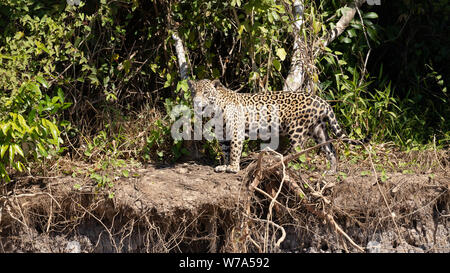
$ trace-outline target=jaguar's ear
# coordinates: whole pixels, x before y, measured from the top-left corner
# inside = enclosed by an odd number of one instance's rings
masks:
[[[211,82],[215,88],[219,87],[223,86],[222,85],[219,79],[216,79]]]
[[[190,90],[193,91],[195,91],[195,82],[189,79],[188,78],[187,83],[188,85]]]

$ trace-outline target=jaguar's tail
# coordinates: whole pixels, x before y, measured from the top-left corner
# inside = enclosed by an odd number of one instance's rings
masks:
[[[360,140],[355,140],[349,139],[347,135],[343,129],[340,126],[336,119],[336,117],[331,107],[332,106],[330,106],[327,112],[326,118],[328,119],[328,122],[336,138],[340,138],[343,141],[350,144],[355,145],[362,145],[369,142],[372,136],[371,134],[368,134],[364,139]]]

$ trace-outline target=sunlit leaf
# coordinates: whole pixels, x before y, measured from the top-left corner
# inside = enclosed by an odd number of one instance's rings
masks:
[[[284,61],[286,57],[287,54],[284,48],[278,48],[276,51],[276,55],[281,59],[279,60]]]

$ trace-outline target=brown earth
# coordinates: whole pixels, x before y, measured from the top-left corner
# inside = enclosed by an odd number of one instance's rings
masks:
[[[436,168],[433,173],[404,174],[395,172],[389,173],[382,181],[374,176],[353,172],[345,177],[331,176],[320,176],[317,172],[303,173],[289,169],[285,175],[298,182],[305,194],[301,199],[285,187],[281,190],[273,210],[270,206],[270,198],[249,188],[251,173],[247,170],[237,174],[215,173],[211,166],[188,163],[166,166],[153,165],[134,169],[129,177],[117,178],[112,188],[97,188],[91,179],[62,176],[46,178],[27,177],[17,178],[15,182],[2,186],[0,198],[0,252],[260,252],[359,252],[344,235],[367,252],[450,252],[450,181],[447,168]],[[274,174],[262,179],[260,185],[261,191],[269,192],[263,184],[272,181],[277,185],[282,180]],[[342,228],[343,233],[337,232],[336,227]],[[287,235],[280,241],[284,231]]]

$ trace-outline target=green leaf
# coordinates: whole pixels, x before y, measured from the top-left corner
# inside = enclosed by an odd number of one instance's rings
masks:
[[[356,37],[357,35],[355,30],[354,29],[350,29],[348,30],[347,31],[347,32],[350,38],[351,37]]]
[[[36,80],[43,86],[46,88],[48,88],[48,84],[46,80],[42,77],[40,76],[36,76]]]
[[[0,178],[5,180],[6,182],[10,182],[10,179],[6,170],[3,164],[0,161]]]
[[[347,37],[344,37],[340,40],[344,43],[348,43],[346,44],[351,43],[351,39]]]
[[[359,23],[352,23],[350,24],[352,28],[360,30],[362,30],[362,25]]]
[[[156,64],[150,64],[150,67],[153,72],[156,73],[157,68],[158,70],[158,65]]]
[[[169,73],[167,73],[166,76],[167,79],[164,85],[164,88],[166,88],[170,86],[172,82],[172,75]]]
[[[377,34],[375,29],[371,28],[367,28],[367,33],[372,40],[377,41]]]
[[[8,122],[2,125],[2,131],[5,136],[7,136],[9,129],[10,131],[11,126],[11,122]]]
[[[320,29],[321,31],[322,26],[320,22],[316,21],[314,21],[313,24],[313,29],[315,34],[319,33]]]
[[[14,168],[21,172],[23,171],[24,167],[23,163],[19,161],[18,160],[15,164]]]
[[[9,163],[12,163],[14,161],[14,157],[15,153],[14,147],[15,146],[11,145],[9,147]]]
[[[303,154],[299,156],[299,160],[303,163],[306,162],[306,154]]]
[[[0,151],[0,158],[3,158],[4,156],[4,155],[8,149],[9,147],[9,145],[2,145]]]
[[[259,26],[260,31],[264,34],[268,33],[268,31],[265,27],[261,26]]]
[[[243,24],[241,25],[240,26],[238,30],[238,33],[240,37],[245,29],[245,25]]]
[[[358,127],[354,129],[356,130],[355,131],[359,138],[360,137],[362,136],[361,129],[362,128]]]
[[[369,12],[363,15],[364,20],[365,19],[373,19],[378,18],[378,15],[374,12]]]
[[[64,103],[64,94],[61,88],[58,88],[57,93],[61,103]]]
[[[280,17],[278,13],[274,10],[271,12],[273,19],[273,20],[278,21],[280,20]]]
[[[55,124],[54,124],[48,120],[44,118],[42,120],[42,124],[47,128],[49,129],[51,134],[53,138],[53,143],[54,145],[58,145],[59,141],[59,131]]]
[[[18,119],[19,123],[22,127],[23,128],[28,131],[29,129],[29,127],[27,123],[21,114],[18,114]]]
[[[338,64],[341,66],[345,65],[348,63],[346,61],[342,60],[338,60]]]
[[[96,180],[97,183],[101,182],[103,179],[104,178],[100,175],[96,173],[91,173],[90,176],[90,178]]]
[[[24,155],[23,151],[18,144],[14,144],[14,150],[23,157],[24,157]]]
[[[286,57],[287,54],[284,48],[278,48],[276,51],[276,55],[281,59],[279,60],[284,61]]]
[[[281,69],[281,64],[279,60],[278,59],[274,59],[273,61],[273,65],[277,71],[280,71]]]
[[[42,93],[41,93],[39,85],[38,85],[34,83],[28,83],[27,85],[27,89],[38,95],[40,98],[42,95]]]
[[[96,74],[93,73],[89,75],[88,78],[89,80],[90,78],[91,83],[97,86],[101,84],[100,83],[96,75]]]
[[[348,178],[347,177],[347,174],[343,172],[338,172],[339,176],[340,176],[344,179]]]
[[[131,62],[130,60],[126,60],[123,62],[123,66],[125,70],[125,72],[127,75],[130,71],[131,67]]]
[[[381,180],[383,183],[388,180],[389,177],[387,175],[385,171],[386,170],[382,170],[381,177],[380,175]]]
[[[19,40],[24,36],[24,33],[20,31],[15,34],[14,39]]]
[[[231,3],[232,8],[233,7],[237,6],[240,7],[241,5],[241,0],[232,0]]]
[[[177,92],[181,89],[185,92],[189,90],[189,87],[187,83],[187,80],[181,80],[183,81],[179,81],[177,84],[176,92],[177,90]]]
[[[35,44],[39,50],[43,50],[44,51],[48,54],[50,54],[48,49],[46,48],[44,44],[39,41],[38,42],[36,39]]]

